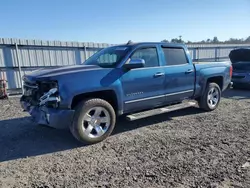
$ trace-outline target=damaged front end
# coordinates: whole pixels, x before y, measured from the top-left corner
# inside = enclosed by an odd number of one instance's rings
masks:
[[[23,110],[28,112],[36,123],[49,126],[56,128],[68,128],[72,122],[74,111],[69,109],[60,109],[60,103],[61,99],[59,93],[58,83],[56,81],[36,82],[32,82],[24,81],[23,88],[24,92],[20,100],[21,106]]]

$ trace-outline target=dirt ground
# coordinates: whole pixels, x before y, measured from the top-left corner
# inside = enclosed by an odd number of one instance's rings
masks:
[[[0,188],[17,187],[47,188],[62,187],[147,187],[208,187],[213,188],[242,187],[246,188],[250,186],[250,91],[240,91],[230,90],[225,92],[219,108],[213,112],[205,113],[197,108],[191,108],[172,113],[165,114],[131,122],[120,120],[112,136],[100,143],[89,146],[83,146],[74,139],[68,131],[51,129],[52,128],[37,126],[30,122],[27,113],[22,112],[19,106],[18,98],[12,98],[8,101],[0,100]]]

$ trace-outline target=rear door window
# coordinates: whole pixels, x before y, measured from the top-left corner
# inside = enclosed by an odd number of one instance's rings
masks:
[[[183,48],[164,48],[166,47],[162,48],[164,53],[166,64],[167,66],[182,65],[188,64],[188,62],[185,52]]]

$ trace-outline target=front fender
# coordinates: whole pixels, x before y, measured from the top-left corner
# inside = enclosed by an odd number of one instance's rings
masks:
[[[120,80],[120,78],[122,74],[122,70],[118,69],[112,69],[109,71],[105,70],[97,72],[92,72],[91,74],[79,75],[74,75],[74,77],[67,77],[65,76],[61,82],[59,80],[59,91],[61,99],[60,107],[63,108],[71,108],[72,102],[75,96],[82,94],[96,92],[106,91],[110,90],[114,92],[117,98],[118,112],[121,113],[123,112],[123,93],[122,86]]]

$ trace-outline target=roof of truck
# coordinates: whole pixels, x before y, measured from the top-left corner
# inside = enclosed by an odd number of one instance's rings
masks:
[[[132,46],[147,45],[162,45],[172,47],[185,47],[185,44],[179,43],[175,43],[159,42],[136,42],[128,41],[128,43],[119,45],[117,46]]]

